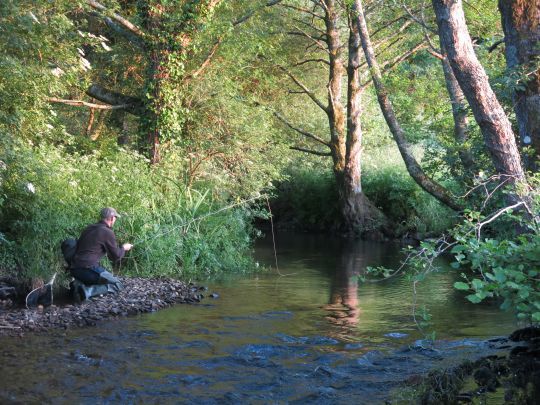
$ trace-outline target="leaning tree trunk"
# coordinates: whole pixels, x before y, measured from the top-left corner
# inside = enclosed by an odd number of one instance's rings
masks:
[[[538,63],[540,59],[540,0],[499,0],[499,5],[505,37],[505,52],[507,65],[509,72],[521,71],[525,75],[520,82],[520,87],[515,89],[513,97],[520,139],[523,146],[533,146],[536,155],[532,162],[537,161],[540,154],[540,67]],[[528,167],[535,167],[534,163]]]
[[[396,118],[393,108],[386,89],[383,83],[381,71],[375,56],[374,50],[371,42],[364,14],[361,0],[354,0],[353,8],[354,18],[354,23],[358,25],[359,32],[365,56],[371,72],[373,82],[382,112],[394,138],[410,175],[417,183],[420,187],[433,196],[445,205],[455,210],[461,210],[462,208],[456,200],[439,184],[434,181],[426,175],[416,160],[408,143],[405,138],[404,132]]]
[[[521,182],[525,179],[518,150],[510,122],[490,86],[487,75],[475,55],[471,39],[466,24],[461,0],[432,0],[437,20],[441,42],[444,47],[456,78],[467,99],[483,135],[485,144],[490,154],[496,171],[501,175],[508,176],[507,180],[511,183]]]

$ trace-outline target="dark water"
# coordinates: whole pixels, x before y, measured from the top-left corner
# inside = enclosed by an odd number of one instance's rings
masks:
[[[495,306],[470,305],[452,287],[455,278],[448,273],[437,274],[418,286],[417,305],[427,305],[433,317],[433,327],[437,332],[437,339],[433,345],[423,340],[411,317],[413,299],[411,283],[399,278],[378,283],[358,284],[357,277],[367,265],[395,266],[400,260],[399,249],[394,245],[360,242],[354,243],[319,237],[277,235],[279,274],[275,269],[253,276],[211,284],[208,292],[219,293],[218,299],[205,299],[201,305],[181,305],[152,314],[108,322],[97,327],[56,333],[52,336],[30,336],[23,339],[0,339],[0,403],[199,403],[203,404],[234,403],[318,403],[323,404],[380,403],[394,395],[391,391],[401,382],[435,367],[449,366],[464,358],[474,358],[491,350],[484,338],[509,334],[515,327],[512,318],[499,312]],[[274,264],[273,251],[270,241],[261,241],[255,254],[262,266]]]

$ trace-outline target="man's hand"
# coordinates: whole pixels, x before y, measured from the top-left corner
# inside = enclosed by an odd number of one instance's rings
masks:
[[[133,245],[129,243],[125,243],[121,246],[123,247],[125,251],[128,251],[132,249]]]

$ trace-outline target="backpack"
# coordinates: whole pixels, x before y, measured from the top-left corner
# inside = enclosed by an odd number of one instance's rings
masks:
[[[75,255],[76,251],[77,244],[77,240],[73,238],[69,238],[61,242],[61,248],[62,254],[64,258],[68,265],[69,267]]]

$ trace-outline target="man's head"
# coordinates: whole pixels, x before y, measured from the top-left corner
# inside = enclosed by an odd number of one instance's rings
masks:
[[[114,208],[110,207],[107,207],[102,209],[100,213],[101,219],[103,221],[111,228],[114,224],[116,220],[116,218],[120,217],[120,216]]]

